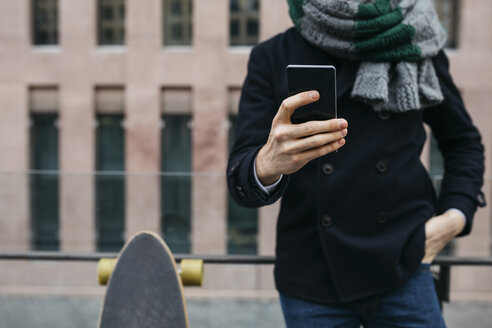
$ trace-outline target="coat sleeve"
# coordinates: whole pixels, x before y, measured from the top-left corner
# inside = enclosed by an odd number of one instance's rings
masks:
[[[284,192],[290,177],[285,176],[275,191],[270,194],[264,193],[257,184],[254,178],[253,167],[256,154],[268,139],[272,121],[278,109],[278,105],[275,96],[271,71],[266,50],[264,45],[259,45],[252,49],[248,65],[248,74],[243,85],[236,128],[235,140],[229,158],[227,173],[228,188],[233,199],[240,205],[247,207],[258,207],[271,204],[278,200]]]
[[[456,208],[462,211],[466,217],[466,224],[463,230],[458,236],[465,236],[471,232],[474,214],[478,206],[485,206],[485,200],[481,188],[483,184],[484,164],[484,148],[481,142],[481,135],[472,122],[465,108],[462,98],[449,73],[449,60],[442,50],[433,60],[434,65],[445,100],[438,106],[424,110],[424,120],[430,127],[437,141],[438,147],[444,159],[444,174],[438,199],[438,215],[450,208]]]

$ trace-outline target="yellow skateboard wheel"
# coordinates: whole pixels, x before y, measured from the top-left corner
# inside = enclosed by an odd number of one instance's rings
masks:
[[[98,263],[97,270],[98,280],[99,284],[104,286],[108,283],[112,273],[113,272],[117,262],[117,258],[101,258]]]
[[[203,282],[204,269],[204,265],[203,260],[199,259],[183,259],[181,262],[180,271],[181,281],[184,286],[201,286]],[[117,262],[117,258],[103,258],[98,261],[97,271],[98,281],[100,285],[104,286],[108,283],[113,272]]]
[[[204,264],[202,259],[181,259],[180,273],[183,286],[201,286],[203,282]]]

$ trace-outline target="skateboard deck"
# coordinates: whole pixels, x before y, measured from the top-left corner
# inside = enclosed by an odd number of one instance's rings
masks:
[[[117,327],[122,328],[147,328],[162,327],[183,328],[188,327],[188,320],[186,304],[183,295],[183,289],[177,266],[173,256],[165,242],[156,234],[149,232],[143,232],[137,234],[126,243],[119,255],[114,270],[111,275],[99,318],[98,327],[103,328]]]

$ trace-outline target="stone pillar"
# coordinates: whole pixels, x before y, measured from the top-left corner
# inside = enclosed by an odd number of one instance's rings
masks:
[[[193,145],[192,166],[195,173],[210,173],[214,175],[194,176],[192,182],[192,206],[191,245],[192,253],[199,254],[225,254],[227,239],[227,197],[226,182],[224,176],[227,158],[227,77],[226,70],[227,50],[229,46],[229,0],[215,0],[213,7],[209,1],[195,1],[193,11],[193,33],[194,39],[193,50],[195,54],[194,67],[192,112],[193,116]],[[205,267],[204,288],[216,288],[231,280],[230,266],[209,265]]]
[[[263,207],[259,209],[258,241],[258,255],[262,255],[271,256],[275,255],[276,235],[276,227],[278,215],[280,208],[280,201],[279,201],[269,206]],[[275,288],[273,276],[273,265],[262,265],[258,267],[259,282],[258,287],[262,289],[273,289]]]
[[[126,69],[128,82],[125,87],[125,164],[128,175],[126,179],[126,193],[125,234],[127,238],[142,230],[148,230],[160,233],[160,202],[159,198],[160,180],[157,174],[160,170],[160,89],[158,83],[158,70],[155,64],[160,60],[158,56],[162,47],[162,5],[160,0],[152,0],[143,2],[138,0],[127,0],[126,40],[127,56]]]
[[[30,248],[29,201],[28,187],[29,177],[25,172],[29,167],[29,134],[28,87],[24,82],[25,72],[21,69],[25,66],[26,50],[30,45],[28,27],[28,1],[9,0],[0,2],[0,126],[0,249],[7,250],[26,250]]]
[[[94,90],[88,71],[91,65],[88,49],[94,48],[96,42],[95,37],[95,2],[89,1],[81,1],[61,0],[59,4],[60,18],[60,46],[64,55],[61,61],[61,72],[59,93],[60,97],[60,167],[61,171],[60,202],[60,229],[61,249],[65,251],[93,251],[95,247],[94,177],[91,173],[95,166],[95,143]]]
[[[0,83],[0,151],[2,155],[0,159],[0,250],[28,250],[30,246],[29,191],[29,174],[25,172],[28,168],[28,151],[29,147],[28,140],[29,131],[28,104],[27,100],[28,96],[26,86],[19,83]],[[27,151],[20,152],[19,148]]]
[[[288,12],[288,5],[287,1],[283,0],[268,0],[266,1],[260,1],[260,40],[265,40],[279,33],[281,33],[293,25]]]
[[[194,51],[201,55],[195,57],[193,99],[193,171],[197,173],[211,173],[216,174],[211,176],[198,176],[193,179],[192,186],[192,252],[204,254],[224,254],[226,250],[226,185],[225,178],[219,174],[224,174],[226,167],[227,141],[227,128],[226,124],[227,102],[226,74],[224,64],[226,60],[226,51],[228,47],[228,29],[229,5],[227,0],[216,0],[213,7],[208,1],[195,1],[193,10],[194,31]]]

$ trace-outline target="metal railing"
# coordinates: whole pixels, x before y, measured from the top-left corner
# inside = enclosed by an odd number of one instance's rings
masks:
[[[41,251],[28,251],[14,252],[0,252],[0,260],[29,260],[52,261],[67,261],[94,262],[98,261],[102,258],[116,258],[119,253],[111,252],[80,253]],[[177,263],[184,259],[203,259],[206,264],[255,264],[268,265],[274,264],[275,256],[239,255],[203,255],[175,254],[175,259]],[[492,257],[466,257],[444,256],[438,256],[433,260],[432,265],[447,266],[492,266]]]
[[[118,253],[108,253],[104,252],[88,253],[76,253],[54,252],[28,251],[24,252],[0,252],[0,260],[29,260],[52,261],[61,261],[96,262],[103,258],[117,258]],[[177,263],[184,259],[202,259],[207,264],[248,264],[263,265],[274,264],[275,259],[274,256],[239,255],[201,255],[175,254],[174,256]]]
[[[432,263],[433,266],[439,266],[438,272],[433,272],[434,283],[441,307],[444,302],[449,302],[451,274],[451,266],[492,266],[492,257],[468,257],[438,256]],[[79,253],[26,251],[27,252],[0,252],[0,260],[23,260],[46,261],[96,262],[103,258],[116,258],[119,253]],[[194,255],[176,254],[175,259],[178,263],[185,259],[202,259],[204,263],[208,264],[259,265],[273,265],[275,261],[275,256],[237,255]]]

